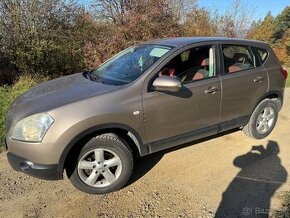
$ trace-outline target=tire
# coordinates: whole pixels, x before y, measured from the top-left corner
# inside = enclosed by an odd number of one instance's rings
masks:
[[[275,126],[277,121],[279,108],[278,110],[277,100],[273,99],[265,99],[259,103],[253,112],[248,123],[242,129],[245,134],[249,137],[256,139],[262,139],[266,137],[271,133]]]
[[[81,191],[91,194],[106,194],[121,189],[128,181],[132,174],[134,162],[132,152],[129,146],[115,134],[103,134],[89,140],[82,149],[72,169],[69,179],[74,186]]]

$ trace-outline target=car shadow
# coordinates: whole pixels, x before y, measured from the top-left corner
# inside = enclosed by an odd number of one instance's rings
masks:
[[[182,86],[180,90],[177,92],[163,91],[159,91],[165,93],[169,95],[181,98],[188,98],[192,97],[193,94],[191,90],[183,86]]]
[[[145,175],[160,161],[165,154],[181,149],[187,147],[192,146],[199,143],[223,136],[234,132],[239,131],[239,129],[232,129],[234,130],[229,130],[218,134],[201,139],[192,141],[188,143],[177,145],[174,147],[170,148],[142,157],[136,157],[134,166],[135,165],[133,173],[130,179],[126,185],[127,186],[131,185],[132,184],[143,177]]]
[[[279,150],[279,144],[275,141],[269,141],[266,147],[260,145],[251,147],[253,148],[247,153],[237,157],[233,162],[233,164],[241,169],[240,171],[232,181],[228,187],[224,192],[222,196],[222,200],[216,212],[215,217],[268,217],[269,215],[270,202],[272,197],[281,185],[286,182],[287,176],[287,172],[281,164],[281,160],[278,156]]]

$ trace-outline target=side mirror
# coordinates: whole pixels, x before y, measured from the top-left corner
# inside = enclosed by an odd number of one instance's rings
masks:
[[[154,90],[158,91],[162,91],[177,92],[181,89],[182,85],[181,82],[177,79],[172,77],[166,76],[162,76],[155,79],[152,85]]]

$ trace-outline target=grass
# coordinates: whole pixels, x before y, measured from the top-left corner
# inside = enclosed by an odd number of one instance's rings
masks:
[[[9,105],[8,107],[8,103],[7,98],[9,95],[9,87],[5,86],[1,86],[3,87],[0,87],[0,153],[2,149],[3,151],[4,146],[4,142],[5,128],[6,116]]]
[[[286,87],[290,87],[290,65],[286,65],[287,73],[288,71],[288,76],[286,82]]]
[[[289,75],[286,81],[286,87],[290,87],[290,77]]]
[[[11,104],[15,99],[18,96],[22,94],[28,90],[33,86],[38,83],[45,80],[45,78],[37,78],[30,76],[21,76],[18,81],[13,84],[15,85],[9,86],[1,86],[0,89],[0,152],[4,150],[5,150],[4,144],[5,136],[5,127],[7,115],[9,108]]]

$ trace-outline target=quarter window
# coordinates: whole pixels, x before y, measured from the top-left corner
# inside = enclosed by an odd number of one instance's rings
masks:
[[[254,68],[254,61],[250,51],[249,47],[245,46],[229,45],[223,45],[222,48],[224,63],[225,72],[228,73],[233,73],[237,72]]]
[[[262,64],[265,62],[268,56],[268,52],[266,50],[258,48],[256,48],[259,54],[261,61]]]

